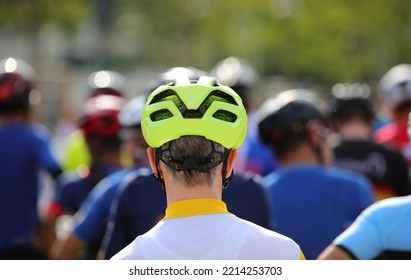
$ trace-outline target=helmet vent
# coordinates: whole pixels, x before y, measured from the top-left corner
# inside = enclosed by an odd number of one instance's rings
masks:
[[[185,111],[186,109],[186,107],[184,103],[174,90],[165,90],[154,97],[150,103],[151,104],[152,104],[165,101],[172,101],[177,107],[180,111],[181,112]]]
[[[155,122],[155,121],[159,121],[167,119],[172,117],[173,115],[170,111],[166,109],[162,109],[162,110],[157,111],[153,113],[150,115],[150,119]]]
[[[208,108],[214,100],[225,102],[228,103],[235,105],[238,105],[234,98],[228,94],[224,92],[219,90],[212,91],[203,103],[206,108]]]
[[[230,112],[223,110],[217,110],[213,115],[214,118],[224,121],[228,122],[233,123],[237,120],[237,116],[234,114]]]
[[[215,101],[228,103],[232,104],[237,105],[235,99],[231,96],[221,91],[217,90],[210,93],[207,97],[197,109],[187,109],[187,107],[175,91],[171,90],[167,90],[154,97],[150,104],[166,101],[172,101],[177,107],[184,118],[189,119],[202,118],[208,109]],[[236,114],[223,110],[218,110],[212,116],[217,119],[222,120],[229,122],[235,122],[237,118]],[[170,118],[174,115],[167,109],[163,109],[153,113],[150,117],[152,121],[158,121]]]

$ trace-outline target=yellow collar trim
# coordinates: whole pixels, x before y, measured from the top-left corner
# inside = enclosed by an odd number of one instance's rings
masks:
[[[186,200],[175,202],[169,205],[166,210],[166,214],[163,220],[187,217],[199,215],[225,214],[230,214],[227,209],[226,205],[223,201],[216,199],[192,199],[190,200]]]

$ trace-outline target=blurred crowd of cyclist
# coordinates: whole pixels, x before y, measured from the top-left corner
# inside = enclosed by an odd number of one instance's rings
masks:
[[[52,144],[53,131],[48,131],[43,125],[30,122],[31,104],[36,72],[29,63],[18,58],[6,58],[0,62],[0,215],[0,259],[109,259],[140,235],[145,233],[164,217],[166,205],[164,193],[149,166],[146,150],[148,146],[141,132],[141,114],[148,94],[161,85],[171,84],[178,75],[187,75],[193,82],[203,76],[213,76],[220,83],[231,88],[241,97],[248,114],[248,131],[237,160],[229,187],[223,190],[223,200],[232,214],[290,237],[299,244],[307,259],[411,259],[411,147],[409,121],[411,106],[411,65],[405,64],[397,65],[383,73],[377,90],[360,81],[350,82],[342,81],[329,89],[325,96],[306,88],[292,88],[278,92],[270,92],[269,97],[257,106],[253,106],[260,78],[254,66],[243,58],[229,57],[219,61],[208,71],[190,67],[175,67],[166,69],[144,85],[147,90],[130,94],[126,92],[127,79],[120,73],[104,68],[88,75],[89,87],[78,116],[75,129],[66,138],[57,152]],[[381,120],[376,97],[389,109],[390,118]],[[52,195],[39,207],[44,184],[52,185]]]

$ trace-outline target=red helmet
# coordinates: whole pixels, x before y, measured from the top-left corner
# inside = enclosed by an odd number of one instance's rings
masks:
[[[100,95],[87,99],[84,107],[83,112],[79,122],[79,126],[83,131],[87,135],[94,135],[99,136],[105,138],[110,138],[118,136],[121,127],[119,122],[118,115],[122,107],[125,103],[125,99],[121,97],[109,95]]]
[[[32,90],[31,81],[34,71],[29,64],[22,60],[11,58],[10,58],[0,61],[0,111],[11,111],[19,109],[27,110],[29,107],[29,94]]]

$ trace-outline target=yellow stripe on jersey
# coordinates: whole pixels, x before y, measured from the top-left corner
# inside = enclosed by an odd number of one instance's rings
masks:
[[[192,199],[190,200],[186,200],[175,202],[169,205],[166,210],[166,214],[163,220],[187,217],[199,215],[225,214],[230,214],[227,209],[226,205],[223,201],[216,199]]]
[[[306,260],[306,259],[302,251],[300,251],[300,260]]]

